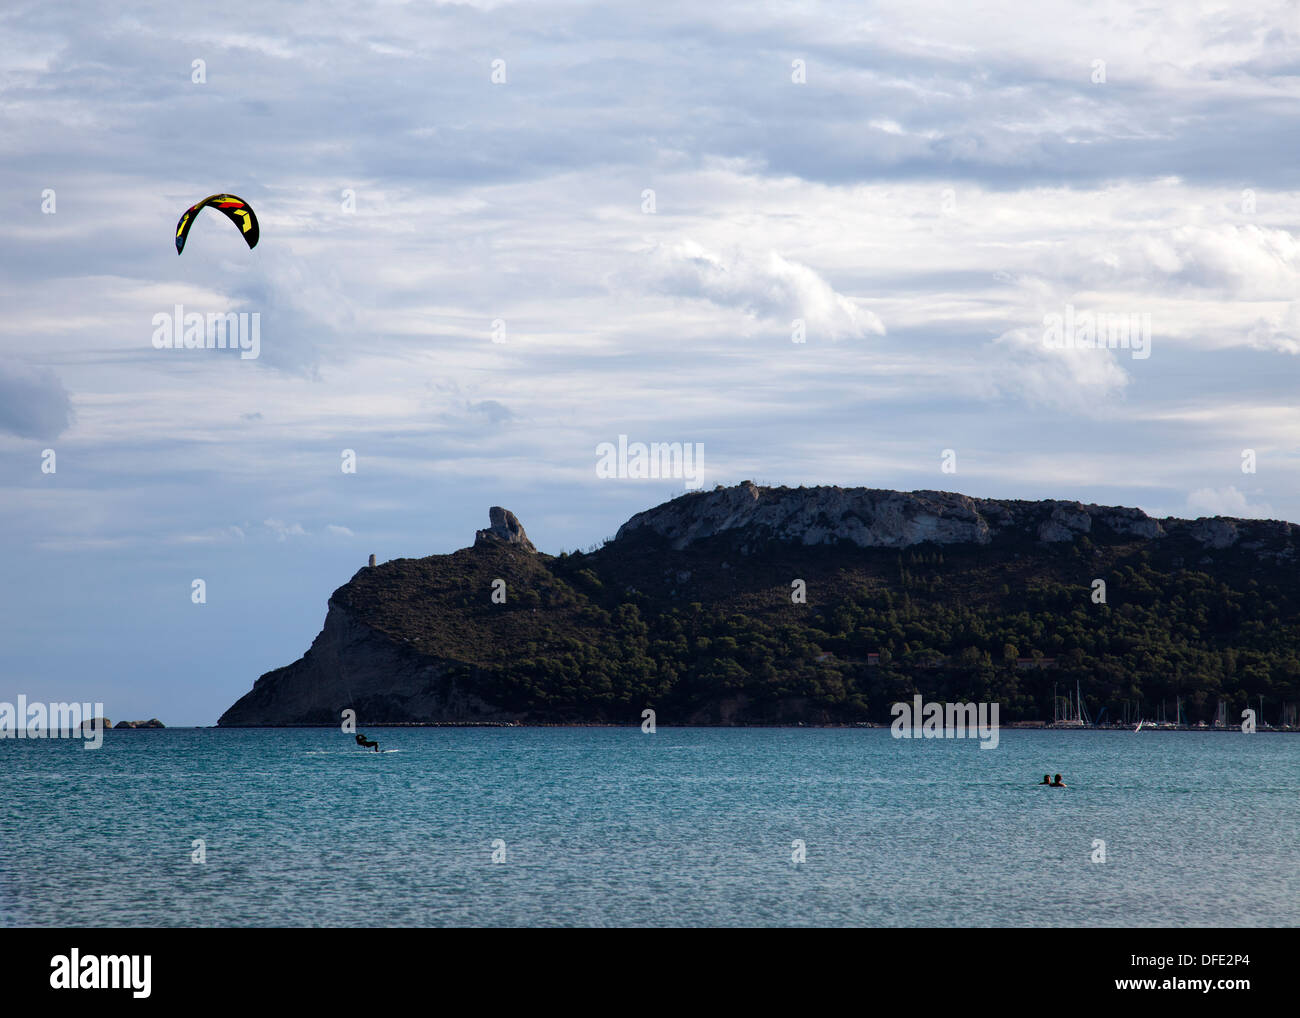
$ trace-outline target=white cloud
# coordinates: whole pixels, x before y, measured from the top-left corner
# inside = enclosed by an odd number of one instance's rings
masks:
[[[1132,380],[1119,361],[1120,352],[1107,349],[1050,348],[1044,342],[1042,329],[1020,328],[1003,333],[985,348],[989,356],[980,363],[977,379],[987,391],[1021,398],[1033,404],[1053,407],[1085,415],[1095,415],[1106,409],[1113,398],[1122,393]]]
[[[306,536],[306,532],[300,523],[289,523],[276,519],[265,519],[262,524],[281,542],[291,537]]]
[[[1258,348],[1286,353],[1293,355],[1300,354],[1300,302],[1292,302],[1285,307],[1284,311],[1268,314],[1259,318],[1249,331],[1248,336],[1251,345]]]
[[[1250,503],[1246,495],[1233,486],[1218,488],[1201,488],[1190,493],[1187,498],[1188,513],[1193,517],[1208,516],[1220,516],[1240,518],[1257,518],[1272,519],[1277,517],[1272,506],[1266,503]]]
[[[820,333],[834,339],[885,335],[885,327],[877,315],[836,291],[813,269],[771,250],[752,253],[737,248],[726,254],[711,251],[689,239],[676,243],[656,246],[649,254],[651,280],[659,290],[678,296],[706,300],[720,307],[738,309],[750,315],[777,323],[788,332],[792,319],[803,318],[810,334]]]

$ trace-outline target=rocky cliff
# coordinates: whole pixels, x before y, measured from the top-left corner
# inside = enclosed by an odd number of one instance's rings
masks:
[[[1218,549],[1232,546],[1245,534],[1261,549],[1270,544],[1275,552],[1290,552],[1291,523],[1217,518],[1193,521],[1152,519],[1138,509],[1058,501],[989,500],[941,491],[902,492],[864,488],[763,488],[746,481],[738,486],[692,493],[636,515],[621,527],[616,538],[622,539],[641,529],[649,529],[668,539],[675,550],[729,531],[743,533],[750,541],[771,540],[808,545],[848,543],[863,548],[902,548],[921,543],[987,545],[999,534],[1031,535],[1044,542],[1067,542],[1091,532],[1096,524],[1114,534],[1156,539],[1183,532],[1202,545]]]
[[[363,621],[337,592],[329,604],[324,627],[303,657],[290,665],[263,674],[248,693],[221,716],[219,726],[337,725],[343,709],[352,708],[364,723],[442,721],[504,720],[509,716],[458,685],[449,661],[417,651],[406,639]]]

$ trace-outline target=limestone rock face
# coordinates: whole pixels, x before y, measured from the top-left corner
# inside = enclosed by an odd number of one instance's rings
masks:
[[[1166,531],[1160,522],[1147,516],[1140,509],[1121,507],[1102,507],[1095,517],[1117,533],[1147,538],[1160,538],[1166,536]]]
[[[992,520],[982,512],[978,501],[962,495],[937,491],[900,492],[859,488],[820,487],[811,489],[763,488],[746,481],[739,486],[688,495],[634,516],[618,530],[616,541],[645,526],[668,538],[678,551],[697,540],[740,528],[753,536],[812,545],[848,542],[863,547],[901,547],[929,540],[944,544],[964,542],[988,544],[998,512]]]
[[[1195,521],[1192,525],[1190,530],[1191,536],[1199,542],[1213,549],[1222,549],[1230,546],[1238,540],[1238,529],[1233,520],[1220,518],[1209,518]]]
[[[1091,530],[1092,518],[1081,506],[1058,506],[1051,511],[1050,517],[1039,525],[1037,533],[1040,540],[1047,542],[1073,541],[1076,536],[1087,533]]]
[[[729,531],[743,531],[746,538],[816,545],[848,543],[865,548],[900,548],[928,541],[940,544],[988,544],[1002,534],[1023,534],[1047,544],[1071,542],[1096,532],[1098,525],[1124,536],[1155,540],[1182,533],[1213,551],[1229,547],[1243,537],[1247,527],[1260,546],[1290,544],[1290,523],[1217,518],[1192,521],[1170,518],[1157,521],[1138,509],[1053,500],[1035,501],[981,499],[954,493],[925,490],[905,492],[857,487],[765,488],[747,481],[737,486],[687,494],[632,517],[618,530],[617,541],[644,529],[665,537],[677,551],[697,542]],[[1260,551],[1263,556],[1291,554],[1285,546],[1282,551]]]
[[[501,542],[518,546],[531,553],[536,551],[516,516],[510,511],[498,506],[494,506],[490,508],[490,528],[476,532],[475,547]]]

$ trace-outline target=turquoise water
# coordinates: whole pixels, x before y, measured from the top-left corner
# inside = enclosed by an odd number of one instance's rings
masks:
[[[887,729],[661,729],[652,736],[630,729],[373,729],[387,754],[365,753],[337,730],[184,730],[108,732],[99,751],[84,751],[80,742],[0,740],[0,926],[499,925],[1295,926],[1300,918],[1300,736],[1257,734],[1004,731],[994,751],[969,740],[894,740]],[[1070,788],[1034,787],[1044,772],[1060,772]],[[192,840],[206,841],[206,863],[191,863]],[[1091,863],[1094,838],[1106,841],[1107,862]],[[806,844],[806,863],[791,862],[794,840]],[[505,863],[492,862],[493,840],[505,841]]]

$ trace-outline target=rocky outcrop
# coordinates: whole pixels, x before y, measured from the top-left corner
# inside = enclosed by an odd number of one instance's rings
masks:
[[[1057,506],[1053,508],[1048,519],[1039,524],[1037,531],[1038,538],[1045,542],[1073,541],[1076,536],[1088,533],[1091,529],[1092,517],[1081,508]]]
[[[980,499],[954,493],[924,490],[908,492],[863,488],[765,488],[746,482],[734,487],[691,493],[632,517],[618,530],[616,541],[648,530],[667,538],[674,549],[681,550],[698,541],[729,532],[743,533],[746,537],[812,545],[848,543],[865,548],[900,548],[929,541],[939,544],[988,544],[998,536],[1020,534],[1048,544],[1074,541],[1099,526],[1121,536],[1155,540],[1180,532],[1209,549],[1223,549],[1236,542],[1245,527],[1264,545],[1290,545],[1291,524],[1274,521],[1234,520],[1218,518],[1189,521],[1170,518],[1158,520],[1133,507],[1114,507],[1052,500],[1032,501]]]
[[[901,547],[926,541],[948,544],[961,542],[988,543],[999,516],[989,519],[975,499],[956,494],[926,491],[908,493],[860,488],[823,487],[807,489],[763,488],[748,482],[704,493],[692,493],[634,516],[617,531],[617,541],[644,527],[668,538],[674,548],[680,550],[696,541],[726,532],[743,530],[750,536],[811,545],[847,542],[863,547]]]
[[[163,723],[157,719],[153,718],[146,721],[141,720],[133,721],[120,721],[113,727],[117,729],[161,729],[165,727]]]
[[[1200,519],[1189,525],[1190,536],[1207,547],[1215,550],[1229,547],[1238,541],[1238,529],[1234,520],[1220,518]]]
[[[490,508],[490,528],[476,532],[475,546],[479,547],[486,544],[503,543],[520,547],[529,552],[536,551],[516,516],[510,511],[498,506],[494,506]]]

